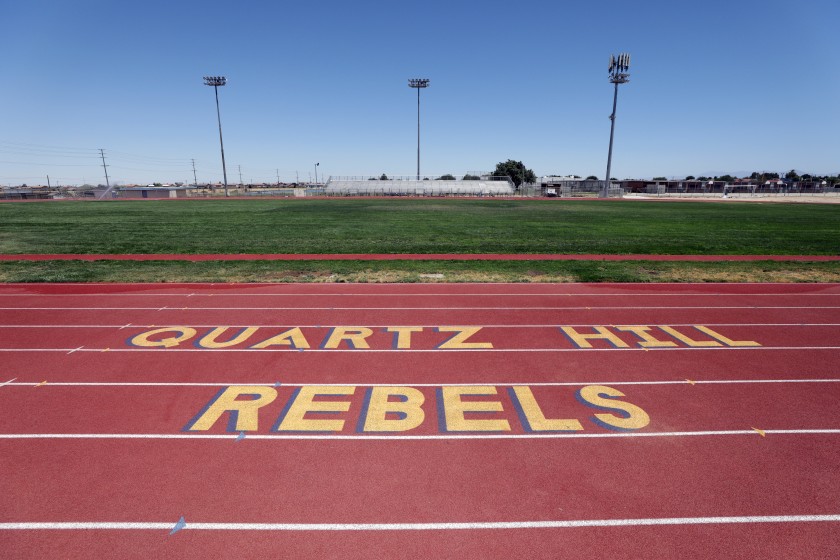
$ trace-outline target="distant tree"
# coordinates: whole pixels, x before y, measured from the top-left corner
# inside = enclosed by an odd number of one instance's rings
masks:
[[[806,174],[801,175],[801,179],[809,181],[813,179],[812,175],[806,173]]]
[[[445,174],[440,177],[437,178],[437,180],[455,180],[455,178],[453,175],[449,174]]]
[[[717,179],[715,180],[726,182],[728,183],[734,181],[734,177],[730,175],[726,174],[715,178]]]
[[[667,178],[663,176],[659,177],[655,177],[651,180],[656,181],[667,181]]]
[[[695,177],[693,175],[689,175],[685,177],[686,182],[687,181],[691,181],[695,180]]]
[[[389,180],[389,179],[385,173],[384,173],[380,176],[379,180]]]
[[[473,175],[469,174],[465,174],[467,175],[464,175],[463,180],[480,180],[480,176]]]
[[[794,169],[791,169],[790,171],[785,174],[785,179],[787,179],[795,181],[799,179],[799,176]]]
[[[375,181],[378,180],[374,177],[371,177],[367,180],[371,181]]]
[[[27,188],[27,184],[25,183],[23,183],[19,186],[22,188]]]
[[[701,176],[696,179],[699,181],[709,181],[711,177]]]
[[[586,177],[586,180],[598,180],[597,176],[591,175]]]
[[[532,170],[526,168],[522,162],[509,159],[505,162],[498,163],[494,172],[493,176],[501,177],[506,176],[512,180],[517,190],[524,180],[527,184],[536,182],[536,176]]]

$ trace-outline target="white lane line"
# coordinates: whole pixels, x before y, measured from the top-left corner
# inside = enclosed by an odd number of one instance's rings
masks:
[[[246,352],[255,354],[280,352],[291,353],[343,353],[348,352],[362,354],[385,353],[428,353],[449,354],[466,352],[471,353],[533,353],[546,352],[555,353],[586,352],[590,353],[601,352],[670,352],[691,351],[695,352],[710,351],[736,351],[811,350],[839,350],[840,346],[795,346],[775,347],[771,346],[749,347],[722,347],[685,347],[663,348],[535,348],[529,349],[515,348],[511,349],[495,348],[459,349],[324,349],[317,348],[307,349],[278,349],[272,348],[256,349],[244,348],[240,349],[232,348],[203,349],[195,348],[111,348],[106,350],[113,353],[128,352],[146,352],[189,353],[193,352],[218,353],[231,352],[235,353]],[[105,348],[80,348],[75,349],[61,348],[0,348],[0,352],[103,352]]]
[[[392,310],[396,311],[409,310],[413,311],[420,310],[494,310],[498,311],[515,310],[537,311],[544,310],[552,311],[611,310],[707,310],[715,309],[728,310],[781,310],[805,309],[809,310],[840,309],[840,306],[721,306],[702,305],[698,306],[576,306],[572,307],[546,306],[527,306],[517,307],[511,306],[497,307],[431,307],[427,306],[419,307],[292,307],[288,306],[280,307],[190,307],[190,310],[229,311],[290,311],[294,310],[313,311],[360,311],[369,310],[373,311]],[[0,307],[0,310],[23,311],[113,311],[117,310],[140,311],[158,311],[165,310],[180,312],[181,308],[135,307]]]
[[[52,387],[203,387],[256,386],[265,386],[274,387],[277,382],[260,382],[256,383],[240,382],[206,382],[202,383],[190,382],[50,382]],[[478,384],[484,386],[507,387],[517,386],[546,387],[605,385],[610,386],[685,385],[690,384],[684,380],[650,381],[598,381],[576,382],[513,382],[507,381],[498,383],[482,381]],[[759,380],[717,380],[691,381],[692,385],[739,384],[766,384],[781,383],[788,384],[811,383],[840,383],[840,379],[761,379]],[[328,383],[329,387],[410,387],[475,386],[477,383],[370,383]],[[305,383],[283,382],[283,386],[294,387],[324,386],[324,383]],[[23,382],[12,383],[12,380],[1,385],[31,387],[31,383]]]
[[[709,327],[828,327],[839,327],[840,323],[711,323],[707,322],[681,323],[670,322],[667,326],[678,327],[692,327],[698,324]],[[36,324],[30,325],[0,324],[0,329],[6,328],[117,328],[121,330],[133,325],[129,323],[124,325],[100,324],[82,324],[78,325],[64,324]],[[585,327],[600,326],[604,323],[581,324],[577,323],[553,324],[492,324],[470,325],[485,328],[559,328],[560,326]],[[344,325],[322,323],[317,325],[263,324],[233,324],[227,323],[223,325],[232,328],[256,327],[261,328],[286,328],[292,326],[296,326],[300,328],[332,328]],[[198,328],[216,328],[220,324],[202,324],[188,323],[188,326]],[[394,327],[391,323],[380,325],[365,323],[365,327],[376,328]],[[411,323],[411,327],[434,328],[439,324],[419,324]],[[630,324],[615,323],[620,326],[635,326]],[[134,328],[143,328],[138,325]]]
[[[513,434],[486,433],[411,435],[304,434],[248,434],[248,440],[342,440],[349,441],[372,440],[476,440],[487,439],[502,440],[525,439],[576,439],[686,437],[711,436],[756,436],[756,430],[741,430],[696,431],[676,432],[617,432],[595,433],[535,433]],[[33,433],[29,434],[0,434],[0,440],[63,439],[95,439],[112,440],[116,439],[143,440],[235,440],[241,434],[202,434],[182,433],[160,434],[114,434]],[[840,435],[840,429],[800,429],[780,430],[762,430],[767,435],[804,435],[823,434]]]
[[[840,515],[834,514],[819,515],[799,515],[648,518],[536,521],[466,522],[395,523],[235,523],[187,522],[181,530],[232,531],[340,531],[348,532],[369,531],[417,531],[472,530],[546,529],[693,525],[718,525],[772,523],[819,523],[840,521]],[[170,531],[173,527],[171,522],[0,522],[0,530],[149,530]]]
[[[18,378],[14,378],[10,380],[3,383],[0,383],[0,387],[2,387],[8,385],[13,385],[13,382]],[[30,385],[32,384],[27,384]]]

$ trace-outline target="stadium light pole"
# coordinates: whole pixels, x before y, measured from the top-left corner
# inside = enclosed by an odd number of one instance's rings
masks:
[[[204,76],[204,85],[213,86],[215,91],[216,104],[217,108],[217,116],[219,131],[222,163],[223,165],[223,172],[225,196],[229,197],[226,173],[226,168],[222,136],[222,131],[220,117],[218,91],[218,87],[226,85],[226,77],[222,76]]]
[[[317,188],[318,182],[318,169],[319,163],[316,163],[315,166],[315,185]]]
[[[417,131],[417,180],[420,180],[420,89],[428,87],[430,79],[413,78],[408,80],[409,87],[417,89],[417,124],[418,122]]]
[[[630,56],[627,52],[617,55],[610,55],[609,68],[609,81],[615,85],[612,115],[610,115],[611,127],[608,156],[606,175],[603,189],[601,193],[601,198],[607,198],[609,195],[609,188],[611,172],[611,164],[617,100],[618,85],[629,82],[629,76]]]

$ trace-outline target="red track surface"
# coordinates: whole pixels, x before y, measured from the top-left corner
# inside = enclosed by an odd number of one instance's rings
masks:
[[[840,556],[840,413],[840,285],[210,285],[6,285],[0,289],[0,553],[3,558],[200,558],[233,557],[346,558],[832,558]],[[357,432],[371,386],[410,386],[424,395],[425,422],[404,434]],[[221,389],[232,384],[272,388],[278,398],[258,411],[258,427],[237,441],[237,431],[227,432],[227,413],[206,431],[184,431]],[[307,419],[345,420],[338,432],[311,433],[271,431],[301,386],[341,384],[349,394],[317,399],[347,403],[346,413],[308,412]],[[466,413],[464,418],[506,421],[510,429],[499,433],[441,431],[439,391],[463,383],[493,387],[498,394],[462,398],[498,404],[500,411]],[[633,432],[616,432],[592,420],[597,411],[576,400],[576,391],[591,385],[612,387],[650,416],[649,424]],[[577,419],[582,431],[528,433],[510,387],[529,387],[546,418]],[[195,336],[171,348],[135,346],[143,332],[174,325],[194,329]],[[365,348],[321,348],[337,326],[370,328]],[[438,349],[452,325],[482,327],[467,340],[493,347]],[[310,348],[249,346],[297,326]],[[248,340],[226,348],[206,349],[208,332],[232,326],[214,340],[224,342],[246,327],[257,327]],[[564,326],[584,335],[605,329],[627,348],[592,338],[587,349],[562,332]],[[410,325],[424,330],[412,333],[411,348],[394,349],[394,334],[383,329]],[[619,327],[642,325],[662,344],[642,348],[640,336]],[[182,515],[187,525],[170,535]]]
[[[155,261],[240,261],[263,260],[298,261],[319,260],[494,260],[511,261],[526,260],[549,261],[555,260],[564,261],[591,260],[614,261],[769,261],[790,262],[835,261],[840,260],[840,255],[660,255],[582,254],[0,254],[0,261],[19,261],[76,260],[90,261],[103,260]]]

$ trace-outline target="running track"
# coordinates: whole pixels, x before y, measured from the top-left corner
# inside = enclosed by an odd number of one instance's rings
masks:
[[[313,558],[837,558],[840,550],[840,285],[571,285],[567,284],[285,285],[28,285],[0,287],[0,555],[4,558],[175,558],[258,557]],[[393,432],[370,428],[376,391],[393,392],[380,419],[399,423],[422,412],[418,426]],[[201,428],[218,397],[242,385],[239,416],[224,411]],[[625,396],[605,398],[605,387]],[[628,413],[609,406],[629,402]],[[594,393],[608,409],[593,407]],[[638,425],[617,430],[623,419]]]

